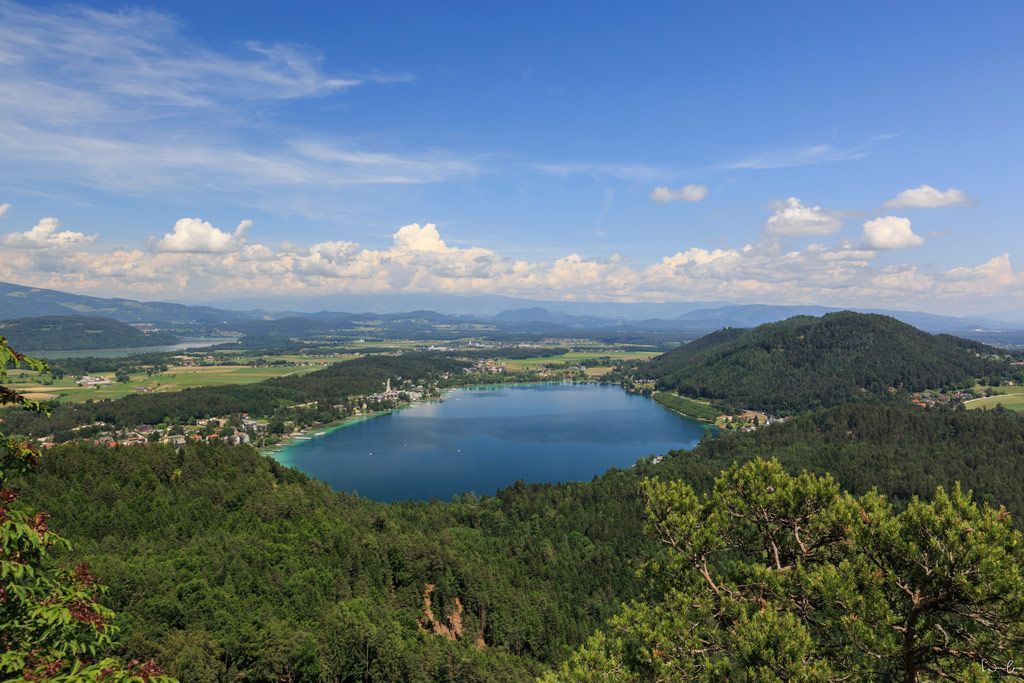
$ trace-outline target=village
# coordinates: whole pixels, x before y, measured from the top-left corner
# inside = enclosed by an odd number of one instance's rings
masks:
[[[182,423],[139,424],[128,428],[116,428],[101,421],[71,429],[77,440],[86,440],[98,445],[110,447],[142,445],[156,443],[179,447],[192,443],[217,442],[233,445],[269,446],[289,437],[300,436],[308,429],[324,427],[327,422],[300,418],[303,411],[315,411],[319,408],[318,401],[293,405],[272,416],[255,417],[245,413],[197,419]],[[345,401],[331,406],[330,414],[337,420],[396,408],[441,395],[437,385],[415,384],[397,377],[394,387],[390,378],[385,383],[382,391],[362,396],[346,397]],[[58,441],[53,434],[36,439],[40,448],[47,449],[65,441]],[[77,380],[85,386],[110,380],[86,375]]]

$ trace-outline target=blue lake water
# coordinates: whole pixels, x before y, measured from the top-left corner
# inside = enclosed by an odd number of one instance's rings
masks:
[[[438,498],[443,500],[462,492],[489,494],[520,479],[529,482],[586,481],[612,467],[628,467],[641,457],[694,447],[708,427],[673,413],[643,396],[629,394],[617,386],[586,384],[534,384],[462,389],[449,392],[443,402],[420,403],[402,410],[359,421],[349,421],[319,437],[291,443],[275,454],[277,459],[331,485],[335,490],[354,491],[365,497],[383,501]]]
[[[173,344],[107,349],[52,350],[48,351],[26,352],[29,356],[51,359],[94,357],[99,358],[116,358],[125,357],[136,354],[176,351],[190,349],[198,349],[221,344],[238,341],[237,337],[219,337],[215,338],[197,338]]]

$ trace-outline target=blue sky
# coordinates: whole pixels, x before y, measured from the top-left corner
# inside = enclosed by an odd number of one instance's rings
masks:
[[[500,293],[546,299],[730,301],[904,307],[951,313],[1024,309],[1024,243],[1020,206],[1024,145],[1024,5],[1017,3],[643,3],[379,3],[13,3],[0,1],[0,210],[1,280],[102,294],[194,300],[230,295],[391,292]]]

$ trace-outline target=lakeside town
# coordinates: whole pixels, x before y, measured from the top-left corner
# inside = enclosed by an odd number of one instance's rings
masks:
[[[317,421],[306,423],[300,420],[251,416],[247,413],[194,419],[184,423],[141,424],[130,428],[114,429],[102,421],[76,427],[71,430],[78,437],[96,444],[110,447],[142,445],[149,443],[160,443],[178,447],[197,442],[221,442],[231,445],[252,445],[260,447],[275,445],[286,439],[304,435],[308,430],[326,427],[330,422]],[[369,395],[347,397],[345,401],[330,406],[338,421],[351,417],[391,410],[429,398],[440,398],[438,383],[424,384],[396,378],[394,387],[389,377],[381,391]],[[50,448],[59,444],[53,434],[36,439],[41,448]],[[289,406],[290,410],[299,411],[318,408],[316,401]],[[91,383],[102,378],[83,376],[78,382]],[[492,369],[497,373],[504,370]]]

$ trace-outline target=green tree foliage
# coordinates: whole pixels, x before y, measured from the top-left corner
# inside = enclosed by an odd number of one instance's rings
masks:
[[[961,479],[985,501],[1006,500],[1013,515],[1023,514],[1024,418],[1011,412],[923,410],[895,402],[840,405],[750,433],[728,433],[702,442],[696,449],[622,471],[612,471],[587,483],[509,486],[494,497],[459,496],[452,501],[386,505],[338,493],[247,448],[206,445],[176,449],[160,446],[113,448],[76,444],[49,450],[26,495],[53,512],[53,522],[74,541],[74,561],[87,561],[111,588],[106,601],[119,614],[121,656],[128,659],[149,656],[183,680],[214,680],[244,672],[252,679],[293,676],[312,671],[329,679],[346,671],[369,680],[391,680],[397,671],[410,680],[524,680],[546,665],[558,665],[625,602],[643,596],[636,566],[656,553],[657,543],[643,532],[642,478],[687,482],[698,492],[711,491],[721,470],[756,456],[777,457],[788,471],[834,472],[841,486],[861,495],[876,487],[901,506]],[[466,639],[451,642],[423,627],[422,595],[426,583],[435,584],[434,604],[448,614],[457,597],[463,605]],[[646,595],[652,605],[661,604],[658,583]],[[472,643],[482,624],[486,648],[479,650]],[[587,650],[587,657],[612,657],[614,650]],[[596,639],[614,640],[620,636],[607,632]]]
[[[31,489],[32,500],[45,501],[56,524],[74,540],[76,561],[88,562],[110,588],[108,603],[119,614],[121,656],[134,659],[151,653],[169,673],[188,681],[225,680],[244,674],[248,680],[491,681],[528,680],[566,656],[614,612],[621,600],[639,596],[634,568],[656,545],[642,534],[638,480],[632,472],[612,472],[593,483],[511,486],[493,497],[460,496],[450,502],[384,504],[337,492],[248,448],[214,445],[111,448],[79,444],[49,449]],[[422,596],[431,583],[434,615],[451,616],[457,599],[462,606],[462,636],[452,642],[425,623]]]
[[[883,394],[891,388],[906,391],[965,386],[978,377],[1009,375],[1011,368],[1003,352],[979,343],[944,335],[931,335],[887,316],[842,312],[819,317],[800,316],[748,330],[726,329],[706,336],[656,358],[639,368],[638,375],[656,380],[658,387],[693,397],[713,400],[733,408],[759,409],[774,414],[789,414]]]
[[[126,666],[106,656],[117,630],[112,624],[113,613],[97,601],[103,591],[84,563],[69,570],[60,567],[53,559],[54,552],[69,549],[69,543],[48,528],[48,513],[34,510],[21,499],[20,492],[12,486],[12,478],[26,476],[39,462],[39,453],[31,444],[0,434],[0,676],[7,680],[128,681],[170,681],[153,662],[133,661]],[[13,351],[4,337],[0,337],[0,380],[9,366],[26,366],[41,372],[46,364]],[[13,404],[33,409],[39,406],[0,385],[0,405]]]
[[[722,434],[716,438],[704,440],[693,453],[683,452],[666,459],[660,469],[661,476],[684,479],[702,490],[710,487],[718,472],[736,462],[758,457],[778,459],[791,473],[807,469],[818,474],[831,473],[845,489],[860,495],[876,488],[896,503],[904,504],[914,497],[929,497],[939,485],[949,487],[956,481],[973,490],[982,502],[1005,505],[1019,525],[1024,518],[1024,491],[1019,483],[1024,480],[1024,415],[1002,410],[971,410],[923,409],[896,401],[851,403],[794,417],[784,423],[750,432]]]
[[[630,604],[548,680],[735,680],[780,681],[970,679],[1018,675],[1024,644],[1024,540],[1004,509],[978,505],[957,485],[949,492],[940,487],[931,501],[915,499],[899,513],[875,492],[857,498],[842,492],[831,476],[788,475],[777,461],[756,460],[724,471],[710,492],[700,495],[684,482],[649,480],[643,485],[650,531],[665,550],[644,566],[658,599]]]

